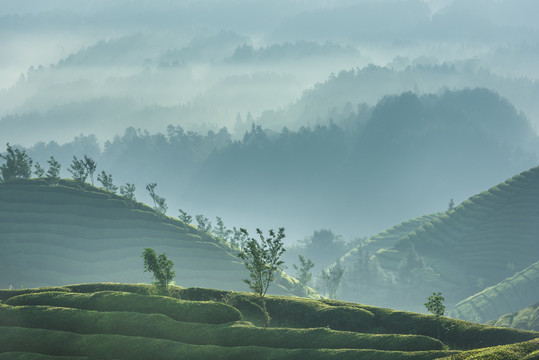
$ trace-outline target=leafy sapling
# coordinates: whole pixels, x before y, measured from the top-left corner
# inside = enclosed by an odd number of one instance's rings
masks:
[[[241,230],[235,227],[233,227],[233,234],[231,240],[231,244],[232,248],[238,249],[241,250],[245,248],[248,238]]]
[[[55,159],[52,155],[49,160],[47,160],[48,165],[49,163],[49,167],[46,174],[47,177],[54,182],[58,182],[60,179],[60,172],[61,164],[57,161]]]
[[[120,195],[124,198],[126,202],[129,206],[133,206],[134,205],[136,201],[135,192],[136,189],[134,184],[126,183],[126,185],[124,186],[120,186]]]
[[[301,286],[307,286],[309,282],[310,282],[312,278],[312,274],[310,270],[315,266],[314,262],[309,259],[306,258],[301,255],[298,255],[299,261],[300,261],[300,265],[298,267],[295,263],[293,266],[297,273],[297,278]]]
[[[168,208],[165,198],[160,196],[155,193],[155,187],[158,185],[155,183],[149,183],[151,184],[147,184],[146,189],[149,193],[154,203],[154,209],[162,215],[165,215]]]
[[[280,258],[285,251],[282,240],[285,236],[283,227],[276,233],[272,230],[269,231],[269,236],[265,237],[260,229],[255,229],[260,239],[250,238],[247,230],[242,228],[241,231],[246,235],[247,241],[244,249],[238,255],[243,261],[246,268],[249,272],[249,279],[243,280],[258,297],[264,314],[266,327],[269,325],[270,317],[267,311],[266,304],[264,298],[271,283],[273,282],[275,273],[284,263]]]
[[[443,296],[442,296],[440,292],[437,292],[428,297],[428,301],[424,304],[428,311],[432,313],[434,316],[439,317],[443,316],[445,312],[445,306],[443,303],[445,300]]]
[[[97,167],[96,162],[90,157],[86,155],[84,155],[84,165],[86,169],[87,173],[90,177],[90,179],[93,186],[94,184],[94,173]]]
[[[34,165],[34,175],[38,178],[43,178],[45,174],[45,171],[37,161]]]
[[[444,298],[440,292],[435,292],[430,296],[428,297],[428,301],[424,304],[428,311],[434,315],[437,321],[438,325],[437,327],[438,339],[440,339],[440,318],[444,315],[445,311]]]
[[[327,269],[323,269],[321,273],[321,279],[326,289],[328,297],[332,299],[336,299],[336,295],[342,278],[344,273],[344,268],[339,258],[335,265]]]
[[[14,148],[8,143],[7,144],[6,154],[0,154],[0,158],[5,160],[4,164],[0,166],[0,171],[1,175],[0,180],[3,181],[7,181],[17,179],[29,179],[32,174],[32,170],[33,160],[27,155],[25,151],[20,149]]]
[[[155,280],[154,284],[161,292],[164,291],[173,280],[175,276],[175,272],[173,269],[174,264],[171,260],[167,258],[166,253],[164,253],[157,255],[154,249],[150,248],[145,248],[142,256],[144,260],[144,266],[145,272],[152,272]]]
[[[200,230],[204,232],[209,233],[212,231],[212,225],[208,218],[201,214],[195,216],[197,222],[197,226],[199,229]]]
[[[192,216],[188,214],[184,211],[181,209],[179,209],[179,219],[186,224],[191,224],[192,222]]]
[[[231,237],[233,233],[233,231],[229,229],[227,229],[221,217],[216,217],[217,223],[217,224],[213,229],[213,234],[218,238],[227,243],[230,243]]]
[[[97,180],[102,184],[103,188],[107,191],[115,194],[118,189],[118,186],[114,185],[113,182],[112,175],[108,174],[103,170],[100,174],[98,174]]]
[[[80,184],[83,184],[86,180],[88,176],[87,168],[86,167],[85,162],[84,160],[80,160],[75,156],[73,156],[73,159],[71,164],[69,168],[68,167],[68,172],[70,172],[74,180]]]

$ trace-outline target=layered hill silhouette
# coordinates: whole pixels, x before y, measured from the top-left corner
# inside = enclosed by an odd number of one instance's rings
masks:
[[[97,283],[60,287],[17,290],[0,290],[0,359],[83,359],[98,358],[131,359],[342,359],[434,359],[455,356],[464,359],[483,354],[510,352],[523,357],[539,350],[539,333],[513,329],[496,328],[447,318],[436,319],[435,317],[331,300],[319,300],[280,296],[267,296],[267,304],[274,327],[258,327],[264,318],[253,294],[197,288],[168,287],[166,296],[156,294],[154,285]],[[440,339],[433,338],[441,326]],[[480,348],[471,352],[462,350]]]
[[[400,238],[391,248],[378,250],[372,259],[379,264],[385,275],[391,275],[393,280],[386,282],[383,305],[408,309],[420,309],[425,299],[434,291],[442,291],[450,307],[489,286],[493,286],[536,263],[539,246],[537,239],[539,232],[539,167],[535,167],[468,199],[454,209],[442,214]],[[512,300],[516,309],[533,304],[538,300],[535,294],[523,295],[528,304]],[[498,315],[492,314],[493,318],[514,310],[506,310]],[[355,301],[361,301],[361,294],[356,294]],[[480,316],[479,320],[486,321],[491,319],[487,315],[484,319]],[[514,292],[509,291],[507,296],[517,296]]]
[[[266,124],[261,121],[261,127],[253,126],[243,139],[212,153],[202,164],[181,196],[187,203],[212,204],[216,212],[247,219],[254,216],[247,209],[258,208],[256,215],[263,219],[277,219],[281,223],[291,223],[291,227],[304,228],[331,227],[347,237],[377,233],[406,219],[443,209],[451,197],[461,201],[488,187],[537,164],[537,138],[527,118],[505,99],[490,90],[478,88],[422,95],[409,92],[384,97],[373,107],[356,111],[354,103],[343,120],[293,131],[284,128],[278,134],[265,129]],[[242,207],[233,206],[240,199]]]
[[[144,248],[150,247],[160,253],[164,252],[175,263],[176,281],[185,286],[200,286],[234,290],[248,290],[242,279],[249,277],[242,263],[236,256],[238,252],[214,237],[176,219],[162,215],[150,207],[141,203],[129,203],[124,198],[86,184],[80,185],[70,180],[60,180],[59,185],[50,185],[46,179],[32,179],[0,183],[0,287],[13,288],[44,286],[58,286],[72,283],[109,281],[124,282],[150,281],[149,274],[143,272],[143,260],[141,256]],[[294,285],[294,281],[283,273],[270,291],[279,294],[288,294],[292,291],[299,291],[298,295],[304,295],[300,287]]]

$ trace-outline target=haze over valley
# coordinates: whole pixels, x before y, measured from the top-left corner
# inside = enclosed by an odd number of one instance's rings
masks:
[[[371,351],[419,352],[418,358],[433,359],[474,348],[531,341],[522,351],[537,347],[539,288],[539,51],[539,2],[532,0],[208,0],[30,1],[2,1],[0,18],[0,289],[0,311],[0,346],[11,343],[8,326],[22,327],[23,316],[33,317],[30,306],[52,306],[65,300],[87,305],[120,292],[155,295],[150,285],[125,285],[152,281],[141,265],[141,251],[152,246],[174,258],[178,284],[167,293],[179,301],[215,301],[225,317],[211,332],[223,323],[243,336],[257,330],[265,339],[230,345],[231,359],[237,346],[272,347],[278,342],[257,327],[267,326],[270,312],[277,326],[295,328],[303,342],[301,354],[321,359],[347,335],[343,331],[392,334],[387,343],[364,346],[348,335],[351,356]],[[269,291],[268,310],[243,293],[249,290],[241,255],[248,239],[240,229],[277,229],[285,227],[283,262]],[[444,295],[446,310],[441,334],[429,317],[401,311],[425,312],[425,300],[436,292]],[[159,322],[158,314],[106,315],[110,309],[77,307],[69,316],[97,317]],[[185,343],[191,346],[228,346],[226,341],[204,342],[151,335],[154,328],[135,335],[117,327],[118,344],[131,335]],[[325,327],[323,349],[313,350],[315,327]],[[77,180],[77,171],[90,163],[95,167]],[[277,344],[284,357],[296,346]],[[53,294],[38,295],[45,285],[54,287]],[[66,353],[61,356],[91,356],[91,352]],[[83,341],[89,332],[83,330],[73,341]],[[94,335],[108,332],[96,325]],[[50,325],[41,332],[62,330]]]

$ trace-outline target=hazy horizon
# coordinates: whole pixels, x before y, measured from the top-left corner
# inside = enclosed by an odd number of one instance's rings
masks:
[[[392,208],[401,209],[377,225],[366,219],[356,233],[348,214],[341,223],[334,219],[323,222],[308,210],[303,225],[291,229],[294,239],[308,234],[317,223],[349,238],[371,235],[389,225],[429,212],[443,211],[450,197],[459,202],[517,172],[527,170],[539,154],[536,139],[539,121],[539,106],[535,100],[539,94],[539,28],[532,14],[539,12],[539,4],[531,0],[507,1],[465,0],[310,1],[286,1],[268,2],[244,0],[223,3],[217,0],[172,2],[168,1],[97,1],[81,4],[59,0],[43,2],[36,1],[4,2],[0,8],[0,38],[4,46],[0,51],[0,143],[18,144],[29,148],[52,141],[62,146],[62,154],[84,151],[84,147],[70,146],[76,137],[95,135],[100,156],[107,155],[105,144],[112,143],[130,127],[156,135],[166,134],[169,124],[204,135],[226,127],[233,141],[241,140],[254,122],[271,134],[279,134],[284,127],[292,131],[336,123],[344,129],[360,129],[372,119],[370,113],[388,96],[398,96],[409,91],[420,97],[441,96],[448,91],[485,88],[506,100],[529,126],[516,142],[497,139],[500,133],[491,134],[502,147],[516,153],[494,179],[479,169],[456,189],[441,189],[437,199],[411,206],[396,202]],[[199,203],[194,197],[188,204],[195,211],[226,217],[225,211],[231,212],[233,222],[252,216],[247,211],[208,199]],[[198,171],[206,165],[200,160],[174,194],[172,174],[152,174],[168,197],[190,195],[189,181],[200,181]],[[124,182],[139,177],[134,168],[117,170],[110,168]],[[411,183],[415,178],[411,170],[402,170]],[[469,117],[484,110],[469,107]],[[421,168],[410,159],[408,168]],[[286,221],[289,216],[276,216],[279,221]],[[364,204],[365,215],[373,204]],[[293,204],[303,211],[306,204]],[[105,159],[102,163],[119,166]],[[248,220],[253,224],[261,219]]]

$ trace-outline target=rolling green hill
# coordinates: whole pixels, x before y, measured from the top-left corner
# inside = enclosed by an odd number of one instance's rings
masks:
[[[44,178],[0,183],[0,287],[12,287],[56,286],[80,282],[99,282],[103,281],[130,282],[150,281],[150,275],[143,272],[142,252],[145,247],[152,247],[159,253],[164,252],[175,262],[176,282],[184,286],[202,286],[233,290],[247,290],[246,285],[241,281],[248,276],[243,265],[236,256],[237,252],[221,241],[179,220],[161,215],[148,206],[140,203],[130,204],[123,198],[87,184],[80,186],[69,180],[61,180],[59,185],[50,186]],[[277,294],[289,294],[294,291],[303,296],[305,291],[294,285],[295,281],[283,273],[270,291]]]
[[[444,213],[436,213],[434,214],[426,215],[405,221],[371,237],[367,241],[362,247],[363,248],[371,253],[375,253],[379,250],[385,248],[392,248],[396,242],[409,233],[424,225],[424,224],[437,218]]]
[[[450,307],[488,287],[497,284],[538,261],[539,247],[538,239],[539,231],[539,167],[535,167],[468,199],[454,209],[432,219],[395,241],[394,246],[379,250],[369,258],[356,256],[356,267],[348,266],[344,276],[354,280],[354,290],[346,293],[346,299],[390,307],[424,312],[423,302],[432,292],[441,291]],[[365,269],[369,270],[371,276],[376,278],[376,289],[365,289],[361,285],[365,277]],[[527,305],[515,300],[514,310],[538,302],[537,295],[525,295]],[[510,311],[506,310],[494,318]],[[361,248],[351,251],[361,252]]]
[[[456,207],[454,211],[430,222],[398,241],[394,248],[403,251],[413,244],[419,253],[437,258],[447,258],[448,253],[457,257],[460,266],[464,267],[463,271],[476,278],[484,278],[488,283],[504,279],[507,275],[524,269],[536,262],[539,248],[537,237],[539,233],[539,167],[535,167],[481,193],[472,197]]]
[[[469,353],[463,350],[482,348],[481,352],[514,349],[524,356],[539,350],[539,333],[512,329],[497,328],[446,318],[437,321],[434,317],[345,302],[281,296],[268,296],[267,301],[273,327],[255,326],[264,320],[253,294],[200,288],[169,287],[168,296],[152,295],[156,289],[150,285],[98,283],[51,288],[12,290],[0,290],[0,359],[174,359],[178,358],[201,359],[433,359],[456,355],[465,360]],[[442,329],[439,340],[434,338],[439,325]]]
[[[490,320],[497,319],[504,315],[505,319],[501,320],[501,324],[511,325],[513,317],[520,318],[520,316],[513,316],[508,313],[516,313],[521,309],[536,303],[539,299],[539,261],[531,266],[507,279],[472,296],[456,304],[451,313],[454,317],[470,321],[484,323]]]
[[[529,306],[522,309],[514,313],[510,313],[506,314],[495,320],[488,321],[487,324],[492,326],[501,327],[508,327],[526,330],[539,331],[539,303],[534,304],[536,305]]]

